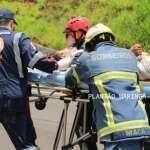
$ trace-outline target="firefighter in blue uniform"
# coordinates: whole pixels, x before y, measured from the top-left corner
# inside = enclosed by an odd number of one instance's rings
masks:
[[[105,150],[142,150],[142,140],[150,136],[150,130],[147,117],[143,105],[141,101],[140,90],[138,75],[137,61],[134,55],[128,49],[122,48],[117,47],[115,43],[115,37],[112,31],[106,26],[102,24],[97,24],[89,29],[86,35],[85,40],[85,47],[86,51],[76,57],[72,63],[72,68],[66,76],[66,86],[72,88],[76,87],[81,81],[88,84],[90,93],[89,98],[91,99],[93,106],[93,119],[96,125],[97,134],[98,138],[104,145]]]
[[[57,63],[53,61],[48,61],[48,59],[44,57],[42,53],[37,51],[36,47],[34,47],[29,37],[22,33],[18,33],[13,31],[14,26],[16,22],[14,18],[14,14],[10,10],[6,9],[0,9],[0,50],[1,54],[0,67],[0,121],[6,130],[16,149],[19,150],[38,150],[39,148],[35,145],[36,136],[29,110],[28,94],[27,79],[27,67],[33,68],[37,68],[46,72],[51,73],[55,69],[57,69]]]

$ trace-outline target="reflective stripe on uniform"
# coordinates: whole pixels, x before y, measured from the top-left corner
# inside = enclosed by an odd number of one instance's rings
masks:
[[[144,104],[143,104],[142,100],[139,100],[138,102],[140,107],[141,107],[145,115],[145,119],[146,117],[148,121],[147,115]],[[137,84],[136,85],[136,90],[140,95],[141,91],[143,91],[142,88],[142,86],[140,82]],[[142,99],[142,98],[141,97],[141,99]]]
[[[138,92],[140,92],[140,89],[138,85],[137,84],[137,75],[138,74],[129,72],[115,71],[111,71],[113,72],[109,72],[103,73],[94,77],[94,82],[96,86],[97,87],[100,94],[104,94],[108,96],[106,96],[103,97],[103,105],[106,112],[107,124],[108,126],[103,128],[98,131],[98,136],[100,136],[101,137],[112,133],[115,132],[131,129],[138,128],[142,128],[149,127],[147,118],[145,115],[145,119],[141,120],[125,121],[126,122],[116,123],[114,122],[113,115],[111,107],[111,104],[108,95],[105,89],[104,90],[103,82],[108,81],[106,80],[118,79],[133,80],[135,83],[135,87]],[[141,106],[141,102],[139,102],[140,107]]]
[[[140,101],[139,99],[138,103],[139,105],[142,109],[144,113],[146,121],[147,120],[148,121],[147,113],[146,112],[145,107],[141,99]]]
[[[148,125],[148,120],[133,120],[131,121],[127,121],[119,123],[116,123],[113,125],[100,129],[97,133],[99,137],[102,137],[106,135],[110,134],[114,132],[117,132],[131,129],[144,128],[150,128],[149,123]]]
[[[32,69],[37,62],[42,58],[44,57],[43,53],[39,51],[39,53],[38,51],[30,61],[28,65],[28,67]]]
[[[140,95],[142,90],[143,92],[143,87],[141,83],[139,82],[137,82],[135,86],[136,88],[136,90]],[[145,115],[145,117],[148,121],[147,115],[144,104],[143,104],[142,100],[139,100],[138,102],[140,107],[141,107]],[[142,99],[142,98],[141,97],[141,99]]]
[[[109,96],[108,98],[107,93],[103,86],[102,80],[99,80],[98,76],[97,76],[95,77],[94,78],[94,82],[96,86],[97,87],[99,92],[101,93],[99,94],[105,95],[103,98],[103,102],[104,100],[103,104],[106,112],[107,121],[107,125],[110,126],[114,124],[113,114],[111,109],[111,105],[109,100]]]
[[[35,146],[30,146],[27,148],[21,150],[39,150],[41,149]]]
[[[124,79],[136,81],[134,82],[137,83],[137,75],[138,74],[129,72],[117,71],[112,71],[110,72],[103,73],[101,74],[96,76],[95,78],[97,78],[103,82],[107,80],[118,79]]]
[[[12,33],[8,31],[2,31],[4,32],[0,32],[0,35],[7,35]]]
[[[77,73],[75,68],[76,66],[74,63],[72,66],[71,64],[72,74],[73,76],[76,80],[78,85],[80,85],[81,82],[79,78],[78,73]]]
[[[22,34],[23,33],[16,33],[14,36],[13,45],[13,49],[15,57],[15,60],[17,64],[18,71],[20,78],[23,78],[24,77],[23,73],[22,62],[20,54],[20,50],[18,44],[19,44],[19,40]]]

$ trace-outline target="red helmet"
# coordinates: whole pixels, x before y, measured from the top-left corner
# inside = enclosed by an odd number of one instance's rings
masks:
[[[70,31],[77,31],[82,30],[86,32],[87,32],[90,26],[90,24],[89,20],[85,17],[77,16],[79,17],[75,17],[69,20],[66,25],[65,30],[65,32]]]

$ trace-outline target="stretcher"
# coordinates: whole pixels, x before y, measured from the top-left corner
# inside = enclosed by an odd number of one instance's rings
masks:
[[[33,69],[28,69],[28,83],[32,85],[32,89],[37,89],[37,93],[36,94],[32,93],[32,96],[36,96],[40,98],[40,99],[45,98],[49,98],[58,99],[58,96],[54,95],[56,93],[62,93],[60,94],[67,97],[71,97],[72,99],[76,97],[76,101],[78,101],[77,96],[77,94],[82,93],[88,93],[88,89],[87,85],[83,84],[79,87],[80,91],[77,91],[80,93],[76,93],[76,96],[75,95],[73,96],[73,91],[72,91],[69,89],[65,88],[65,72],[63,72],[55,71],[51,74],[41,71],[37,69],[31,70]],[[42,95],[41,90],[48,89],[50,91],[49,95]]]
[[[63,138],[62,150],[67,150],[72,149],[72,147],[80,143],[84,143],[84,139],[85,140],[94,134],[92,132],[88,133],[86,133],[86,115],[87,109],[86,111],[87,104],[90,100],[83,98],[82,94],[88,94],[88,89],[84,89],[80,87],[80,91],[77,92],[79,93],[75,93],[69,89],[65,88],[65,72],[53,72],[53,74],[49,74],[38,70],[30,70],[29,68],[28,79],[29,83],[31,86],[33,91],[31,95],[33,97],[35,97],[35,99],[30,99],[30,102],[35,102],[35,107],[40,110],[44,109],[46,105],[47,100],[53,99],[56,100],[60,100],[64,102],[64,106],[61,117],[56,135],[55,142],[54,140],[53,150],[58,150],[58,147],[60,140],[62,134]],[[73,101],[78,102],[79,106],[76,113],[72,128],[69,139],[67,140],[66,136],[67,128],[67,119],[69,103]],[[83,131],[80,138],[74,141],[75,129],[77,124],[78,118],[81,112],[81,109],[83,109]],[[49,94],[44,95],[41,91],[46,89],[49,90]],[[82,144],[82,150],[86,149],[85,148],[84,144]]]
[[[87,139],[96,134],[94,131],[86,133],[86,120],[87,104],[89,100],[82,97],[81,95],[84,94],[88,94],[88,89],[85,85],[80,87],[80,89],[79,93],[73,93],[75,92],[70,90],[66,88],[65,87],[65,72],[59,72],[57,71],[52,74],[50,74],[37,70],[29,70],[28,78],[29,82],[32,86],[32,89],[37,89],[37,90],[36,94],[32,93],[32,97],[33,96],[38,98],[30,101],[31,102],[35,102],[36,109],[37,108],[41,110],[45,108],[47,100],[50,99],[55,99],[64,101],[64,109],[63,109],[61,117],[56,136],[55,141],[53,146],[53,150],[58,150],[58,146],[60,139],[62,133],[63,135],[63,141],[62,150],[69,150],[73,148],[73,146],[78,145],[76,144],[82,143],[82,148],[80,149],[84,150],[87,148],[86,147],[84,143]],[[69,104],[73,101],[77,101],[79,104],[79,106],[76,113],[71,132],[68,140],[68,142],[66,138],[67,122],[67,116]],[[83,131],[81,137],[78,138],[74,141],[75,130],[77,126],[77,124],[81,111],[82,108],[83,110]],[[146,97],[150,97],[150,82],[141,82],[143,86],[143,90]],[[48,89],[49,91],[49,95],[42,95],[41,90],[43,89]]]
[[[28,69],[28,81],[31,83],[35,83],[33,84],[47,86],[47,88],[50,88],[54,90],[55,89],[58,93],[58,91],[61,92],[61,91],[64,92],[72,92],[69,89],[65,88],[65,72],[55,71],[51,74],[41,71],[37,69],[31,70],[33,69]],[[141,81],[141,84],[143,89],[143,93],[148,97],[150,97],[150,82],[148,81]],[[80,90],[84,92],[86,91],[87,94],[88,90],[88,86],[85,84],[81,84],[79,88]],[[43,86],[39,87],[42,88],[42,87]]]

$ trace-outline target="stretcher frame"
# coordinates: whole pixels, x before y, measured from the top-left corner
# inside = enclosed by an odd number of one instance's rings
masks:
[[[60,100],[64,102],[64,106],[59,123],[53,147],[53,150],[58,150],[58,148],[60,141],[62,135],[63,139],[63,142],[61,148],[63,150],[70,150],[76,145],[81,145],[80,149],[82,150],[86,150],[86,146],[85,146],[84,142],[94,134],[97,134],[94,132],[89,131],[91,132],[86,133],[86,121],[87,115],[86,117],[87,107],[87,103],[89,103],[89,100],[80,98],[80,94],[85,93],[88,94],[88,90],[80,90],[80,93],[77,97],[77,95],[73,95],[73,91],[72,91],[69,89],[63,87],[45,86],[42,85],[38,82],[30,82],[32,89],[37,89],[37,93],[36,94],[32,93],[31,97],[32,96],[37,98],[30,100],[30,102],[35,102],[40,101],[40,98],[43,98],[48,100],[51,99]],[[66,137],[67,131],[67,124],[68,108],[70,103],[74,101],[74,102],[78,102],[79,106],[77,109],[73,123],[69,138],[67,142],[67,135]],[[83,130],[80,137],[73,141],[75,134],[75,130],[77,126],[77,124],[81,111],[82,107],[84,108],[83,111]],[[40,90],[43,90],[41,89],[46,89],[50,90],[50,91],[49,95],[43,95]],[[54,94],[56,93],[60,93],[60,96],[55,96]]]

